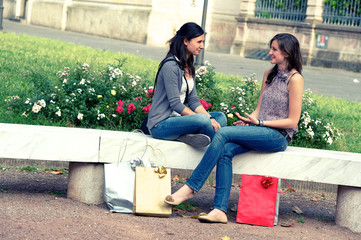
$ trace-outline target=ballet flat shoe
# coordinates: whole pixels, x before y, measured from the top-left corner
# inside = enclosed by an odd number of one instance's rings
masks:
[[[207,214],[203,215],[200,215],[198,218],[199,221],[205,223],[221,223],[226,224],[228,221],[227,216],[210,216]]]
[[[188,200],[194,197],[194,193],[193,193],[190,198],[183,201],[175,201],[172,196],[173,195],[167,195],[164,201],[166,203],[173,206],[176,206],[187,200]]]
[[[182,201],[175,201],[171,195],[167,195],[164,201],[166,203],[173,206],[176,206],[182,203]]]

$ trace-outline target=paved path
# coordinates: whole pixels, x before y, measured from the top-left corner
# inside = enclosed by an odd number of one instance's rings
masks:
[[[165,55],[167,50],[167,46],[161,47],[157,47],[102,37],[58,30],[39,26],[24,24],[7,20],[3,20],[3,32],[11,32],[19,34],[25,34],[58,40],[70,42],[91,47],[97,49],[110,50],[116,52],[123,52],[160,61]],[[309,88],[314,92],[322,95],[361,102],[361,73],[352,72],[339,69],[334,69],[305,66],[303,73],[305,81],[305,89]],[[262,78],[264,70],[272,66],[268,61],[259,60],[244,58],[234,55],[210,52],[206,51],[204,59],[208,61],[215,66],[217,72],[221,72],[228,74],[247,76],[255,72],[258,80]]]

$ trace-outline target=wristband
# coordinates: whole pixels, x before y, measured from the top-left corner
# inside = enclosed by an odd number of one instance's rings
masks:
[[[263,127],[263,120],[258,119],[259,123],[258,126]]]

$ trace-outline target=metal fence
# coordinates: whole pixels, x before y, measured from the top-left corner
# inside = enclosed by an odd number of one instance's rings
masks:
[[[323,8],[323,23],[347,26],[361,26],[361,0],[356,0],[340,1],[342,0],[337,1],[325,0]]]
[[[306,16],[307,4],[307,0],[256,0],[255,17],[257,18],[276,19],[292,21],[298,21],[302,22],[305,20]]]

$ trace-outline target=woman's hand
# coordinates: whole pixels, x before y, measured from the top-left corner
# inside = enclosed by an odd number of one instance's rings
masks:
[[[219,128],[220,130],[221,126],[215,119],[211,119],[211,122],[213,127],[216,133],[218,130]]]
[[[251,124],[257,125],[259,124],[259,120],[251,115],[247,113],[245,113],[245,116],[247,117],[243,117],[237,112],[234,114],[241,120],[233,123],[233,124],[237,126],[247,126]]]

